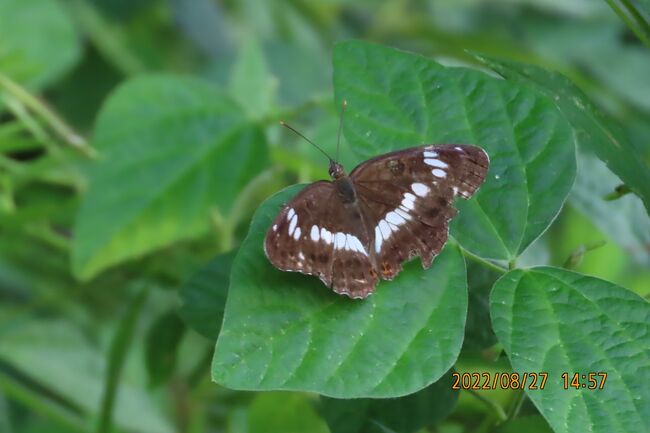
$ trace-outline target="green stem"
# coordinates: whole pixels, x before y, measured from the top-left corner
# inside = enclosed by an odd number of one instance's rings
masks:
[[[628,0],[606,0],[609,5],[616,13],[634,33],[649,49],[650,47],[650,25],[632,2]]]
[[[86,142],[84,138],[73,131],[57,114],[24,88],[6,76],[0,73],[0,88],[2,88],[41,118],[65,143],[78,150],[88,157],[96,157],[96,151]]]
[[[93,6],[92,2],[81,0],[68,0],[65,4],[69,13],[73,18],[86,36],[88,37],[95,47],[109,63],[126,76],[136,75],[146,72],[148,68],[142,61],[130,48],[129,41],[121,28],[113,24],[107,19]]]
[[[508,413],[508,419],[513,419],[517,417],[526,398],[526,393],[522,390],[518,390],[513,400]]]
[[[468,392],[494,412],[500,422],[505,422],[507,419],[506,413],[501,406],[494,402],[481,395],[477,392],[469,388],[467,391]]]
[[[461,249],[462,254],[467,258],[480,264],[492,270],[501,274],[507,273],[509,269],[507,269],[494,263],[480,257],[474,254],[463,248],[459,245]]]
[[[97,433],[111,433],[112,427],[113,409],[123,366],[133,337],[141,309],[148,294],[148,288],[143,288],[136,294],[120,324],[115,334],[111,343],[104,393],[102,399],[100,414],[96,430]]]
[[[49,135],[27,109],[21,101],[13,95],[5,95],[4,100],[8,108],[18,121],[23,124],[26,130],[33,136],[36,141],[46,148],[50,148],[50,144],[51,140]]]

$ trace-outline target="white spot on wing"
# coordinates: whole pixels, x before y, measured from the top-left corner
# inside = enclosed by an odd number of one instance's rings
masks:
[[[346,238],[344,233],[339,232],[335,234],[334,244],[334,248],[337,249],[343,249],[345,246],[345,240]]]
[[[381,232],[378,226],[375,229],[375,249],[378,254],[381,250],[381,248],[383,240]]]
[[[277,231],[277,224],[274,224],[273,227],[273,231]]]
[[[406,220],[397,213],[395,211],[391,211],[385,216],[385,220],[389,223],[398,226],[406,223]]]
[[[436,158],[440,155],[437,152],[433,151],[425,151],[424,154],[424,158]]]
[[[382,219],[379,223],[378,226],[382,234],[382,236],[384,240],[388,240],[390,236],[392,231],[390,227],[385,220]]]
[[[287,220],[290,220],[295,214],[295,210],[292,208],[290,208],[287,213]]]
[[[331,232],[324,228],[321,228],[321,231],[320,236],[323,240],[325,242],[328,244],[331,244],[332,242],[333,237]]]
[[[424,159],[424,162],[429,165],[433,167],[442,168],[447,168],[448,166],[448,164],[447,164],[442,161],[438,159]]]
[[[313,225],[311,229],[310,236],[312,241],[316,242],[319,241],[320,237],[320,233],[317,226],[315,225]]]
[[[400,205],[408,210],[413,210],[414,208],[415,197],[413,194],[409,193],[405,193],[403,199]]]
[[[427,186],[421,183],[412,183],[411,188],[415,194],[421,197],[425,197],[429,190]]]
[[[399,207],[395,209],[395,212],[407,221],[411,219],[411,217],[409,213],[401,208],[402,207]]]
[[[300,260],[304,260],[304,258],[305,258],[303,253],[301,252],[299,252],[299,256],[298,254]]]
[[[293,236],[295,240],[299,240],[301,234],[301,230],[300,227],[297,227],[295,230],[294,234]]]
[[[350,236],[350,244],[353,250],[361,253],[367,256],[368,255],[360,240],[356,236],[352,235],[348,235]]]
[[[433,169],[432,172],[433,175],[437,177],[444,178],[445,178],[447,174],[444,170],[438,169]]]
[[[293,235],[295,229],[298,221],[298,217],[297,216],[294,211],[294,213],[290,221],[288,232],[290,236]],[[293,211],[293,209],[290,210]]]

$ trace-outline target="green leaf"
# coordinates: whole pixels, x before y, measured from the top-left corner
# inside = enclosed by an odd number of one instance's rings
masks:
[[[179,314],[186,324],[204,336],[216,341],[221,328],[230,279],[230,274],[233,261],[235,257],[236,251],[231,252],[217,256],[206,266],[191,277],[180,290],[180,296],[182,304],[179,310]]]
[[[464,259],[455,245],[447,245],[427,272],[422,270],[419,262],[411,261],[394,281],[379,284],[377,292],[365,300],[354,300],[335,294],[314,277],[279,271],[270,264],[263,251],[263,239],[268,228],[281,206],[300,190],[301,186],[293,186],[275,195],[262,204],[253,219],[249,233],[242,245],[233,265],[223,327],[217,343],[212,368],[213,380],[229,388],[251,390],[305,390],[340,398],[369,397],[394,397],[412,393],[436,381],[452,366],[458,355],[462,341],[467,305],[466,277]]]
[[[318,415],[307,397],[297,393],[273,392],[258,394],[252,402],[248,410],[248,433],[328,433],[327,425]]]
[[[628,194],[612,201],[606,200],[606,196],[614,191],[621,184],[621,180],[608,169],[606,165],[592,154],[587,152],[578,152],[578,177],[569,197],[569,202],[596,225],[610,239],[622,247],[640,263],[650,265],[650,220],[641,200],[636,195]]]
[[[74,26],[55,0],[0,0],[0,71],[16,81],[31,87],[42,87],[58,79],[76,63],[80,56],[80,44]]]
[[[459,392],[452,389],[452,376],[450,371],[439,380],[414,394],[394,399],[364,399],[344,400],[321,397],[323,414],[332,432],[341,433],[383,433],[387,432],[406,433],[416,432],[423,428],[447,417],[455,407]]]
[[[346,137],[355,151],[365,158],[393,150],[426,143],[466,143],[482,146],[491,157],[490,169],[486,181],[472,200],[457,203],[460,212],[452,224],[452,233],[465,248],[482,257],[513,260],[545,230],[559,211],[569,191],[575,176],[575,150],[571,128],[549,98],[529,86],[494,78],[478,71],[462,68],[446,68],[431,60],[417,55],[360,42],[345,42],[337,45],[334,51],[334,82],[337,100],[347,99],[349,116],[345,129]]]
[[[252,38],[247,41],[239,52],[238,58],[231,73],[229,88],[231,94],[244,109],[252,119],[259,119],[268,114],[273,105],[278,84],[277,80],[269,71],[262,51],[256,39]]]
[[[176,355],[178,347],[185,332],[185,324],[174,310],[160,316],[151,326],[148,332],[146,340],[146,351],[145,358],[149,375],[149,381],[152,386],[158,386],[168,381],[174,370],[176,363]]]
[[[627,185],[643,200],[646,210],[650,211],[650,167],[643,157],[641,152],[630,143],[617,125],[598,110],[588,99],[586,95],[567,78],[560,74],[548,71],[539,67],[510,61],[499,60],[483,57],[477,57],[483,63],[507,79],[532,86],[552,98],[574,128],[578,144],[586,150],[592,151]]]
[[[260,171],[267,161],[267,148],[261,130],[249,123],[233,102],[217,89],[201,80],[156,76],[133,79],[114,92],[100,112],[95,132],[94,144],[101,153],[101,160],[90,170],[90,186],[81,204],[76,223],[72,262],[75,275],[85,279],[114,264],[141,255],[179,240],[199,235],[209,228],[209,211],[215,207],[222,215],[227,214],[239,191]]]
[[[491,297],[491,312],[493,327],[516,372],[548,372],[548,380],[543,390],[525,390],[556,433],[587,431],[604,433],[650,431],[650,351],[650,304],[632,292],[606,281],[556,268],[541,267],[509,272],[495,284]],[[607,376],[603,389],[563,389],[563,372],[584,375],[594,372],[605,372]]]

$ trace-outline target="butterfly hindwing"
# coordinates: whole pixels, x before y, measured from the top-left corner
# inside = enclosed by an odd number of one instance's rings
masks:
[[[356,206],[343,203],[336,187],[332,182],[320,181],[306,187],[284,207],[274,221],[266,236],[265,243],[265,253],[274,266],[282,270],[299,272],[319,277],[323,283],[337,292],[356,298],[366,297],[374,288],[378,278],[370,261],[368,247],[370,241],[364,229]]]

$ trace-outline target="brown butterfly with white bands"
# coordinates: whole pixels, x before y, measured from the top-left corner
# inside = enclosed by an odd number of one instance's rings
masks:
[[[381,155],[363,162],[346,175],[342,165],[330,158],[329,172],[332,181],[317,181],[306,187],[284,206],[267,232],[264,245],[265,254],[277,269],[317,276],[328,287],[338,293],[354,298],[365,298],[372,293],[380,279],[391,280],[402,270],[402,263],[416,256],[420,256],[423,268],[428,268],[447,240],[450,220],[457,212],[452,203],[457,195],[469,199],[484,181],[489,165],[488,155],[479,146],[444,144],[418,146]],[[322,150],[290,126],[281,123]]]

